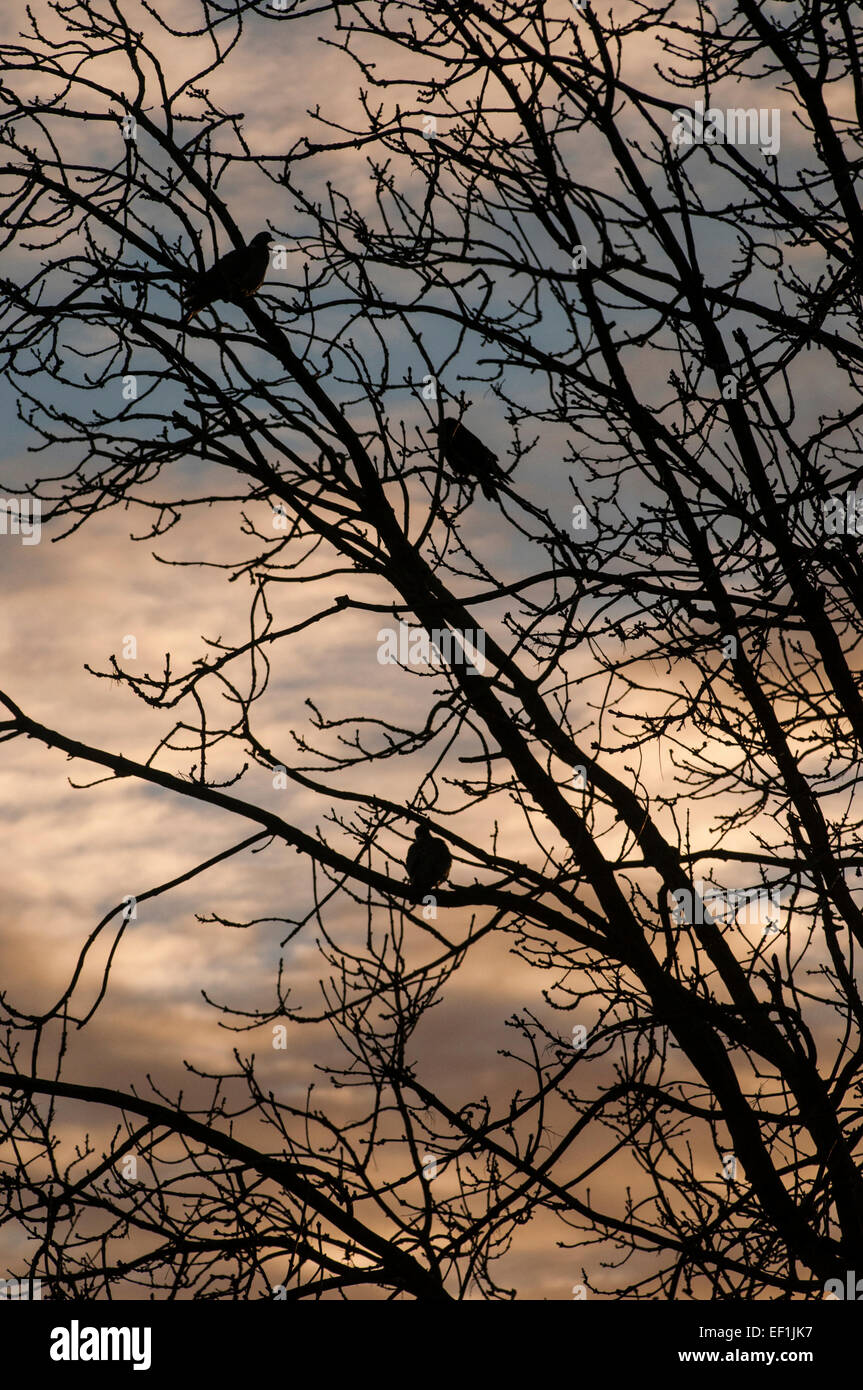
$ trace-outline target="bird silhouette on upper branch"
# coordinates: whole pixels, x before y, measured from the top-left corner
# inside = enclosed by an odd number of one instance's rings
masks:
[[[478,481],[485,496],[490,500],[496,500],[498,484],[506,481],[506,475],[499,466],[497,456],[458,419],[446,417],[437,431],[438,441],[443,459],[456,476],[466,481]]]
[[[214,265],[198,276],[186,292],[182,325],[186,326],[196,314],[217,300],[232,301],[253,296],[264,282],[269,265],[269,247],[274,238],[268,231],[258,232],[248,246],[230,251],[216,261]]]
[[[445,842],[433,836],[425,823],[420,823],[416,831],[415,839],[406,856],[405,865],[411,885],[415,891],[417,898],[423,897],[445,880],[451,867],[452,857],[449,849]]]

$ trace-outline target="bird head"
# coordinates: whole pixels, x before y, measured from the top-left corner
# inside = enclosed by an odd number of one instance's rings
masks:
[[[449,441],[459,426],[460,422],[456,417],[444,417],[440,425],[432,427],[440,440],[445,441]]]
[[[251,244],[259,246],[268,245],[272,244],[274,237],[269,231],[262,231],[255,235]]]

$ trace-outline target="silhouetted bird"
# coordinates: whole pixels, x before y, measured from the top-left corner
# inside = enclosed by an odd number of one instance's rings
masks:
[[[421,823],[416,830],[415,839],[406,856],[405,864],[410,882],[418,897],[428,894],[447,877],[452,863],[452,856],[445,842],[433,836],[426,824]]]
[[[185,326],[201,310],[217,300],[230,300],[253,296],[264,282],[269,264],[269,245],[274,240],[269,232],[259,232],[247,247],[232,250],[218,259],[214,265],[197,278],[186,294],[184,313],[181,323]]]
[[[466,480],[478,480],[485,496],[491,500],[497,497],[497,485],[506,478],[498,463],[497,456],[460,421],[450,417],[444,419],[437,433],[443,459],[457,476]]]

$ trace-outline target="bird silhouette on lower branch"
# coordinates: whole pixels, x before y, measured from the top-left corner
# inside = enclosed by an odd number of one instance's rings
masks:
[[[253,296],[264,282],[269,265],[269,247],[273,239],[269,232],[259,232],[248,246],[230,251],[216,261],[213,266],[197,277],[186,293],[181,324],[185,327],[197,313],[217,300],[234,300]]]
[[[449,849],[445,842],[433,836],[425,823],[420,823],[416,831],[414,842],[408,851],[405,862],[408,877],[418,899],[428,894],[447,878],[452,862],[452,857]]]

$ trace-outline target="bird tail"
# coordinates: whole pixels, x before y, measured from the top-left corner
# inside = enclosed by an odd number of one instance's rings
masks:
[[[508,480],[506,474],[502,472],[499,468],[495,468],[493,476],[485,476],[480,479],[480,484],[482,491],[486,498],[492,501],[498,500],[500,489]]]

